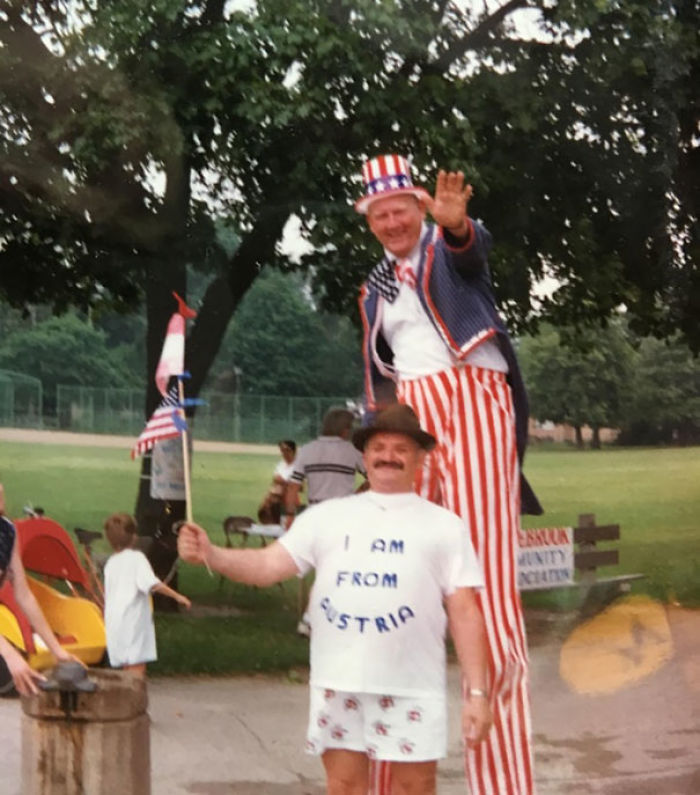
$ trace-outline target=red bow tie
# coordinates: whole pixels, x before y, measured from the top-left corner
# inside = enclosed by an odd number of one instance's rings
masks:
[[[412,289],[416,290],[416,277],[410,262],[411,261],[406,258],[395,261],[395,273],[398,281],[407,285]]]

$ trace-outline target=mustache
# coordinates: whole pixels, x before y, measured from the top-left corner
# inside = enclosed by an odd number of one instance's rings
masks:
[[[377,468],[386,467],[400,470],[404,470],[404,465],[399,462],[383,460],[379,460],[374,463],[374,467]]]

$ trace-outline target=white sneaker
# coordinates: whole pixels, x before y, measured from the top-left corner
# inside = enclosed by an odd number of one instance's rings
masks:
[[[309,638],[311,633],[311,628],[309,624],[306,620],[302,618],[299,622],[296,629],[297,634]]]

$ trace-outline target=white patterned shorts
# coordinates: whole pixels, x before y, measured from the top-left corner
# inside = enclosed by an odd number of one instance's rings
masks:
[[[306,752],[317,756],[329,749],[344,749],[366,753],[370,758],[401,762],[417,762],[435,760],[447,756],[447,710],[445,698],[380,695],[371,693],[352,693],[311,686],[310,691],[310,715],[306,747]]]

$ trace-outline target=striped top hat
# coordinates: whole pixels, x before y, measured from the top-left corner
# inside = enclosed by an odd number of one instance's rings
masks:
[[[367,161],[362,168],[362,175],[366,194],[355,202],[355,209],[358,213],[366,214],[370,205],[376,200],[406,193],[413,195],[420,200],[430,196],[423,188],[413,186],[410,163],[403,156],[392,154],[390,155],[381,155]]]

